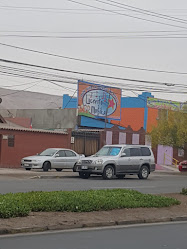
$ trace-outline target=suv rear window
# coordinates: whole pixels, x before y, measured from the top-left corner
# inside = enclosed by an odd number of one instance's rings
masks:
[[[141,147],[141,152],[142,156],[150,156],[151,154],[150,149],[147,147]]]

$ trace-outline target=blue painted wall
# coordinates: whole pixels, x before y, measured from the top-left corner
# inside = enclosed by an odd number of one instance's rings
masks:
[[[95,119],[84,116],[81,116],[81,121],[80,125],[82,126],[96,128],[105,128],[105,122],[100,120]],[[106,128],[111,128],[115,125],[108,123],[106,123]]]
[[[105,128],[105,122],[100,120],[94,119],[89,117],[83,116],[81,116],[81,120],[80,125],[85,127],[98,128]],[[106,128],[112,128],[114,125],[115,124],[106,123]],[[120,126],[117,127],[123,130],[125,130],[125,128]]]
[[[77,108],[77,97],[73,97],[73,98],[67,94],[64,94],[63,97],[63,102],[62,109],[69,108]]]

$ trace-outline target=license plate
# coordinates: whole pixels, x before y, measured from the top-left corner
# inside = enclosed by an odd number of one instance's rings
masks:
[[[187,168],[187,166],[182,166],[182,168]]]
[[[28,167],[30,165],[28,164],[24,164],[24,166]]]
[[[80,168],[84,169],[88,169],[88,166],[83,166]]]

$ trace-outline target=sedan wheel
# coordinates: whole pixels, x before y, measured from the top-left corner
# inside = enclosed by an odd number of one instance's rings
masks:
[[[50,168],[50,163],[48,162],[44,162],[43,167],[43,171],[47,172],[51,167]]]
[[[60,168],[56,168],[56,172],[57,171],[59,172],[63,170]]]
[[[76,163],[73,168],[73,172],[76,172],[77,168],[77,167]]]

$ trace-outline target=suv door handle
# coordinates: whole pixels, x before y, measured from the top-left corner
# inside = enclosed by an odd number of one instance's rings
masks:
[[[142,158],[139,160],[144,160]]]

